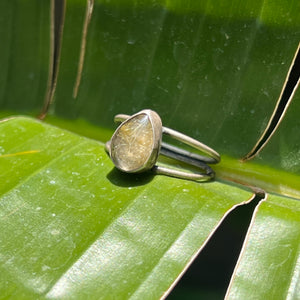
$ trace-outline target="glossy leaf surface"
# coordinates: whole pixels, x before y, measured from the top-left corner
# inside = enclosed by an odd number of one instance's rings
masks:
[[[116,172],[103,150],[103,144],[26,119],[16,119],[0,125],[1,138],[0,151],[0,219],[2,224],[0,250],[0,297],[26,298],[61,297],[85,298],[106,293],[141,298],[141,292],[155,299],[164,294],[202,246],[231,207],[248,199],[250,194],[221,180],[228,179],[299,199],[299,144],[299,91],[274,137],[253,164],[237,161],[250,150],[265,127],[276,103],[299,40],[300,24],[299,17],[300,1],[295,1],[237,1],[96,1],[86,36],[86,52],[77,98],[73,98],[80,54],[86,6],[86,0],[67,0],[60,68],[55,99],[50,111],[54,115],[77,120],[68,124],[54,117],[57,124],[103,142],[107,141],[114,127],[113,116],[118,113],[131,114],[145,108],[152,108],[160,114],[165,125],[197,138],[222,153],[222,163],[216,167],[218,181],[205,185],[159,176],[138,178],[123,176]],[[16,1],[1,1],[0,8],[0,60],[2,68],[0,76],[0,110],[36,111],[41,108],[46,90],[50,51],[50,1]],[[270,299],[297,296],[299,252],[295,241],[299,234],[297,200],[271,196],[260,207],[252,227],[229,294],[233,298],[241,295],[249,300],[249,287],[255,287],[256,296],[267,298],[266,292],[273,286]],[[102,129],[95,129],[82,119],[88,120]],[[282,236],[272,231],[279,226]],[[277,243],[292,247],[275,247]],[[101,273],[103,265],[108,273]]]
[[[246,240],[246,246],[241,255],[240,260],[235,270],[234,279],[228,292],[228,299],[290,299],[299,299],[300,295],[300,284],[299,280],[300,272],[300,251],[299,247],[300,233],[300,202],[294,200],[273,195],[269,195],[266,201],[262,202],[259,206],[255,215]]]
[[[67,5],[61,63],[61,67],[56,94],[56,102],[53,108],[58,115],[71,118],[83,117],[103,127],[111,128],[114,115],[119,113],[132,114],[146,108],[151,108],[158,112],[166,126],[179,130],[199,139],[224,154],[239,158],[243,156],[252,148],[271,116],[299,42],[300,19],[299,14],[299,1],[280,2],[280,10],[274,2],[252,1],[241,7],[238,1],[223,2],[219,1],[169,1],[165,3],[160,1],[119,2],[95,1],[92,17],[86,37],[86,52],[78,95],[75,100],[72,96],[77,75],[78,61],[80,53],[86,1],[77,1]],[[294,141],[294,132],[286,130],[280,141],[275,143],[270,152],[261,163],[289,171],[290,156],[282,155],[284,144],[288,153],[297,153],[300,140]],[[299,104],[293,104],[294,108],[287,112],[293,122],[298,122]],[[299,173],[299,160],[293,160],[295,170]]]
[[[41,296],[47,298],[71,298],[107,297],[140,299],[145,298],[154,299],[162,296],[195,256],[227,212],[234,206],[249,200],[253,194],[242,189],[217,182],[204,184],[176,179],[164,176],[138,175],[129,176],[117,172],[105,152],[102,144],[27,118],[14,118],[0,123],[1,158],[1,184],[0,218],[1,222],[0,243],[1,272],[0,289],[2,297],[24,298]]]
[[[41,109],[46,90],[49,65],[49,32],[50,1],[13,1],[5,0],[0,2],[0,39],[1,43],[0,52],[0,64],[1,68],[0,77],[0,104],[1,110],[6,109],[22,111],[37,111]]]

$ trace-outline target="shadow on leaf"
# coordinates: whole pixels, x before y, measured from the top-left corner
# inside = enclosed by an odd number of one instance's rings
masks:
[[[144,185],[148,183],[153,179],[154,175],[150,172],[135,174],[125,173],[120,171],[116,168],[114,168],[108,173],[107,178],[112,184],[122,187],[129,187],[140,186]]]

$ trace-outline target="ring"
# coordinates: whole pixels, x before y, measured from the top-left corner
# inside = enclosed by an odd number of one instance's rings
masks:
[[[162,126],[162,122],[158,114],[150,109],[145,109],[131,116],[122,114],[115,115],[114,122],[122,122],[114,133],[110,141],[106,143],[105,148],[114,164],[119,170],[129,173],[138,173],[150,170],[155,173],[174,177],[199,181],[206,181],[211,180],[214,176],[214,172],[207,164],[214,164],[220,162],[220,156],[217,152],[206,145],[188,136],[169,128]],[[195,167],[200,168],[203,172],[188,172],[156,165],[159,154],[163,155]],[[162,137],[163,133],[205,154],[205,156],[162,142]]]

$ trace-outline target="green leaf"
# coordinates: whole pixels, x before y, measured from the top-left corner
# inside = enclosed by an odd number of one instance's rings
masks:
[[[138,1],[135,6],[131,1],[108,3],[104,1],[95,1],[94,9],[86,38],[86,52],[77,99],[72,98],[77,72],[85,13],[85,1],[77,1],[67,6],[60,70],[53,109],[57,115],[69,118],[83,117],[102,127],[112,128],[113,116],[119,113],[133,114],[144,108],[153,108],[162,118],[164,125],[178,130],[196,138],[215,148],[223,154],[240,158],[250,150],[263,130],[274,108],[299,42],[299,1],[280,2],[280,18],[277,10],[273,9],[276,4],[257,1],[249,3],[245,12],[236,1],[230,2],[168,1],[164,4],[160,1]],[[263,160],[270,165],[280,169],[289,170],[285,164],[281,164],[281,148],[274,146],[272,154]],[[293,142],[288,145],[294,151]]]
[[[300,295],[300,251],[299,247],[300,233],[300,203],[291,199],[273,195],[269,195],[269,197],[259,205],[255,214],[246,239],[245,247],[242,252],[234,274],[233,281],[228,291],[228,299],[299,299]]]
[[[75,298],[100,297],[106,294],[127,296],[131,293],[140,299],[140,293],[155,299],[168,292],[170,287],[182,274],[232,207],[246,201],[251,195],[244,189],[228,182],[236,182],[299,199],[300,158],[299,153],[299,92],[297,93],[276,133],[254,163],[241,163],[237,160],[249,151],[263,131],[274,108],[299,41],[300,1],[254,1],[241,5],[239,1],[96,1],[87,33],[83,70],[76,100],[72,96],[77,76],[87,0],[68,0],[67,4],[57,87],[51,109],[56,124],[105,143],[113,129],[113,116],[118,113],[130,114],[151,107],[161,115],[164,125],[186,133],[213,147],[222,154],[222,163],[216,167],[217,181],[205,185],[161,176],[149,177],[124,176],[114,170],[103,149],[103,144],[27,119],[17,118],[0,124],[0,131],[5,134],[0,144],[0,211],[1,217],[0,270],[0,297],[35,299],[49,297]],[[49,63],[53,58],[50,50],[50,4],[56,1],[1,1],[0,8],[0,39],[5,46],[0,48],[0,101],[1,115],[7,115],[7,110],[35,112],[42,107],[47,85],[47,74],[51,75]],[[245,242],[244,250],[228,293],[230,297],[241,294],[248,299],[255,293],[246,288],[254,285],[257,298],[268,297],[265,292],[269,283],[278,299],[290,294],[297,298],[298,266],[290,261],[299,261],[299,252],[295,241],[290,254],[282,250],[273,239],[272,228],[283,229],[299,217],[298,200],[281,197],[270,196],[261,205]],[[286,236],[276,235],[276,240],[287,244],[300,233],[296,224]],[[261,218],[260,212],[266,205],[272,207],[277,218]],[[260,265],[266,266],[259,287],[257,281]],[[287,214],[281,208],[282,202],[295,209]],[[251,265],[243,258],[249,254],[252,259]],[[57,115],[73,120],[68,122],[60,120]],[[260,232],[265,232],[266,240],[260,240]],[[257,254],[257,248],[264,254],[256,260]],[[291,255],[281,265],[284,254]],[[252,271],[245,276],[244,266]],[[240,283],[240,275],[248,281]],[[88,121],[101,127],[95,129]],[[269,248],[269,242],[279,248]]]
[[[1,67],[0,78],[0,106],[2,110],[34,111],[38,111],[42,106],[43,99],[46,91],[49,63],[49,15],[50,1],[4,1],[0,2],[0,38],[1,42],[0,53],[0,63]]]
[[[252,197],[252,193],[238,187],[216,182],[204,184],[162,176],[140,175],[129,176],[116,171],[104,150],[103,144],[27,118],[14,118],[0,122],[0,137],[1,149],[0,180],[6,184],[1,185],[0,198],[1,245],[0,252],[1,271],[0,284],[1,296],[17,298],[33,297],[52,298],[127,298],[140,299],[145,297],[150,299],[162,297],[184,269],[188,266],[226,214],[235,206],[243,203]]]

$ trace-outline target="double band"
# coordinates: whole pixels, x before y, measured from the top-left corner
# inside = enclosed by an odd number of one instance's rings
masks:
[[[136,173],[151,170],[157,174],[161,174],[181,178],[202,181],[211,180],[214,176],[214,172],[206,163],[213,164],[220,162],[220,155],[215,151],[206,145],[190,137],[169,128],[163,126],[160,118],[158,114],[151,110],[144,110],[132,116],[121,114],[115,116],[115,122],[122,122],[113,135],[110,141],[106,142],[106,149],[115,166],[122,171],[129,173]],[[193,166],[200,169],[205,172],[188,172],[156,165],[159,154],[169,157]],[[162,142],[162,134],[167,135],[202,152],[205,156],[179,148],[169,144]]]

